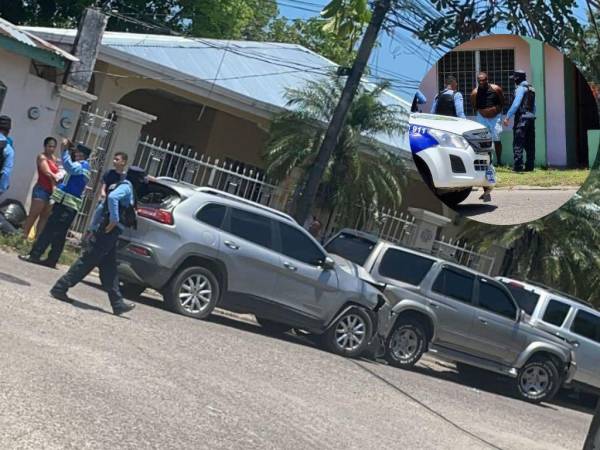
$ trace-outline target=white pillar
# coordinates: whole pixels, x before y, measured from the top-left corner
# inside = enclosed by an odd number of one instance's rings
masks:
[[[410,236],[408,245],[413,248],[426,252],[430,252],[437,235],[438,228],[447,225],[451,223],[451,219],[419,208],[408,207],[408,211],[415,217],[415,229],[411,236]]]
[[[56,135],[72,139],[79,119],[82,107],[96,100],[96,96],[69,86],[63,85],[56,87],[56,94],[60,97],[60,101],[54,127]]]
[[[130,164],[132,165],[138,148],[138,144],[143,126],[157,119],[155,116],[118,103],[110,103],[116,115],[116,123],[111,142],[111,145],[106,160],[109,164],[112,159],[112,155],[116,152],[122,152],[126,153]]]

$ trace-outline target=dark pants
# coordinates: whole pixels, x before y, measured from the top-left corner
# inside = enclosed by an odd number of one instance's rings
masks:
[[[533,170],[535,158],[535,124],[533,119],[521,119],[514,125],[513,131],[514,170],[518,171],[523,170],[523,165],[526,170]],[[523,160],[524,153],[526,157],[525,164]]]
[[[95,232],[89,240],[85,247],[81,256],[72,264],[67,273],[60,278],[55,284],[53,289],[63,292],[74,286],[84,279],[95,267],[99,268],[101,284],[103,288],[108,294],[110,302],[113,307],[122,304],[123,300],[119,288],[119,281],[117,269],[116,247],[120,231],[116,228],[109,233],[99,232]]]
[[[40,259],[50,245],[51,248],[46,261],[52,265],[56,265],[63,251],[68,231],[77,213],[75,209],[59,204],[55,204],[49,217],[46,225],[43,230],[34,243],[30,252],[30,256],[36,259]]]

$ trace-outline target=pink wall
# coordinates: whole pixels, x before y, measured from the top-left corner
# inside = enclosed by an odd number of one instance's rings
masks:
[[[546,118],[547,154],[547,163],[551,166],[563,166],[567,165],[566,144],[565,94],[564,89],[564,65],[563,56],[559,51],[548,45],[544,45],[545,72]]]

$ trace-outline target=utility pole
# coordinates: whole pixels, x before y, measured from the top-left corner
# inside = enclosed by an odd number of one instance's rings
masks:
[[[600,450],[600,400],[598,400],[597,405],[596,412],[592,421],[588,435],[586,441],[584,445],[584,450]]]
[[[358,52],[336,108],[334,112],[314,164],[310,169],[304,191],[297,204],[294,216],[298,223],[303,224],[307,218],[315,201],[318,188],[321,181],[327,164],[338,141],[350,107],[360,84],[361,79],[380,30],[387,14],[391,8],[392,0],[377,0],[375,5],[371,20],[362,39]]]
[[[79,61],[72,63],[69,69],[65,74],[63,83],[83,91],[87,91],[89,84],[91,80],[97,57],[99,52],[103,34],[107,25],[108,17],[102,13],[99,9],[91,8],[86,8],[82,17],[79,23],[78,30],[71,53],[79,59]]]

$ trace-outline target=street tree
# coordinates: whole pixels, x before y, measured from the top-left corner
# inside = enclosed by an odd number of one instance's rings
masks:
[[[323,30],[334,35],[338,41],[342,42],[345,46],[347,51],[352,52],[365,29],[371,18],[371,12],[367,0],[331,0],[322,10],[321,15],[325,20]]]
[[[401,108],[384,104],[381,99],[382,92],[390,86],[386,82],[375,85],[361,85],[352,104],[336,145],[325,165],[325,169],[319,188],[318,203],[331,211],[334,205],[343,218],[357,218],[359,211],[364,213],[372,206],[399,207],[402,201],[402,191],[406,170],[399,157],[385,149],[375,137],[383,135],[402,135],[407,124],[407,113]],[[302,88],[288,90],[286,94],[288,111],[276,116],[270,127],[270,136],[264,155],[270,176],[280,182],[290,176],[295,168],[300,168],[301,174],[295,197],[297,202],[302,195],[309,171],[318,155],[319,147],[325,133],[325,125],[330,121],[343,87],[343,81],[338,77],[334,76],[320,81],[310,81]]]

